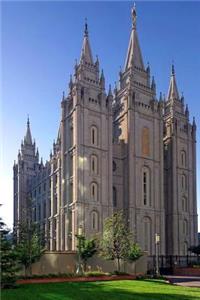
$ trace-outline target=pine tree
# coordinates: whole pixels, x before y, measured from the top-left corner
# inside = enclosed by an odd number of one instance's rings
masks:
[[[17,253],[16,253],[11,241],[9,240],[8,239],[8,235],[10,231],[6,226],[6,224],[0,218],[0,245],[1,265],[1,284],[2,288],[6,288],[15,286],[16,278],[16,273],[18,269],[17,260]]]

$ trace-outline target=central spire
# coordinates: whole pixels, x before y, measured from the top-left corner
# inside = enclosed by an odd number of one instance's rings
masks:
[[[26,135],[24,139],[24,142],[27,144],[32,145],[32,140],[30,126],[29,116],[28,115],[27,122],[27,128]]]
[[[169,88],[168,95],[168,100],[172,100],[174,99],[179,100],[179,95],[177,86],[176,82],[175,73],[174,64],[172,64],[171,72],[171,76]]]
[[[129,43],[126,60],[125,63],[124,71],[126,71],[130,68],[133,68],[134,66],[144,70],[144,65],[142,56],[139,44],[139,42],[136,29],[136,22],[137,16],[135,4],[134,5],[131,12],[132,14],[132,29]]]
[[[81,54],[81,61],[86,62],[92,64],[93,64],[93,60],[92,53],[90,45],[89,40],[88,28],[87,19],[85,19],[85,23],[84,36],[82,49]]]

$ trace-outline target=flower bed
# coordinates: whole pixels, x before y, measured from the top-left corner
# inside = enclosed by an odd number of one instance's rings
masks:
[[[174,275],[187,276],[200,276],[200,268],[196,267],[178,268],[177,266],[175,269],[174,267],[173,273]]]

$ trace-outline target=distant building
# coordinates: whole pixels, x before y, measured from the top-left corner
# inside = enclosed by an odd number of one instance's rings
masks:
[[[164,255],[187,255],[189,245],[197,245],[197,210],[196,187],[196,126],[194,118],[190,124],[188,107],[184,102],[183,96],[179,96],[176,80],[174,66],[172,68],[168,94],[166,98],[161,95],[157,99],[155,79],[151,78],[149,65],[145,68],[136,28],[136,9],[132,8],[132,29],[124,68],[119,72],[119,83],[114,87],[114,92],[105,90],[105,79],[103,71],[100,72],[98,57],[94,62],[89,41],[87,24],[86,23],[80,60],[75,66],[74,77],[70,79],[68,95],[63,95],[61,103],[62,114],[57,139],[53,146],[53,151],[45,164],[39,160],[39,154],[31,136],[30,125],[28,119],[26,136],[22,142],[17,161],[14,165],[14,225],[15,229],[26,216],[27,197],[32,199],[32,219],[39,223],[47,238],[49,250],[60,251],[76,249],[76,234],[81,226],[85,235],[89,237],[102,232],[104,219],[117,210],[123,210],[127,217],[127,222],[134,235],[134,240],[151,255],[155,255],[155,234],[160,234],[160,245],[159,254]]]

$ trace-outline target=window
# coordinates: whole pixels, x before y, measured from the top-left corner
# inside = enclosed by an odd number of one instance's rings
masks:
[[[117,167],[116,163],[117,162],[113,161],[113,172],[115,172]]]
[[[182,208],[183,212],[187,212],[188,208],[187,210],[187,201],[186,197],[182,197]]]
[[[92,155],[91,158],[91,171],[93,174],[97,174],[98,172],[98,160],[96,155]]]
[[[143,222],[143,246],[144,250],[148,252],[148,256],[149,255],[151,254],[152,240],[151,241],[152,237],[152,225],[151,225],[152,223],[150,218],[148,217],[144,217]]]
[[[142,193],[143,201],[143,205],[150,205],[150,178],[149,169],[146,167],[144,167],[142,171]]]
[[[142,155],[145,156],[149,156],[150,154],[150,143],[149,132],[149,128],[145,127],[142,130]]]
[[[113,187],[113,207],[116,207],[117,205],[117,192],[116,187]]]
[[[186,153],[183,149],[181,152],[181,163],[182,167],[186,167]]]
[[[38,194],[39,193],[40,195],[41,191],[41,186],[39,186]]]
[[[98,187],[97,183],[93,182],[93,184],[92,182],[90,188],[90,192],[91,200],[94,201],[98,201]]]
[[[183,174],[181,176],[181,184],[182,190],[186,190],[187,186],[186,181],[186,176],[187,175]]]
[[[44,191],[46,191],[46,183],[44,183],[43,188]]]
[[[188,223],[186,219],[183,221],[183,233],[184,235],[188,235]]]
[[[98,130],[96,126],[92,126],[91,129],[91,133],[90,131],[91,135],[91,144],[95,146],[99,145],[98,144]]]
[[[92,230],[96,230],[97,232],[98,228],[98,213],[96,211],[92,211],[91,216],[91,224]]]
[[[46,201],[44,199],[43,206],[43,217],[45,220],[46,216]]]

